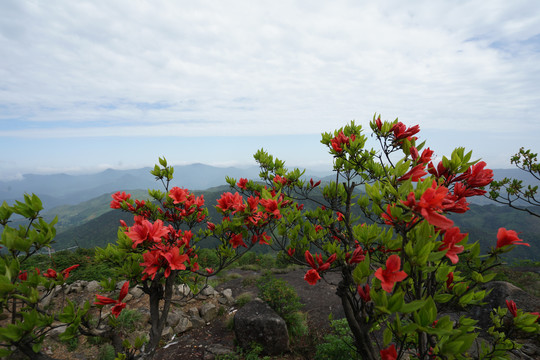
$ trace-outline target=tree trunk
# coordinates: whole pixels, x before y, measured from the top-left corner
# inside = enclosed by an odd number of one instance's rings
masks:
[[[340,297],[346,318],[349,326],[354,338],[354,344],[359,355],[366,360],[375,360],[379,358],[377,353],[373,346],[369,333],[369,326],[361,316],[361,314],[355,312],[353,305],[354,298],[353,300],[349,291],[349,287],[346,282],[347,275],[343,273],[344,279],[338,284],[337,295]]]

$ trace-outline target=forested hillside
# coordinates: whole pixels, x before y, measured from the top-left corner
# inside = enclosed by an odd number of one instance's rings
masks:
[[[531,247],[517,246],[515,250],[508,254],[512,260],[530,259],[536,261],[540,261],[540,219],[510,208],[491,204],[482,206],[470,204],[471,210],[464,214],[452,214],[451,217],[463,232],[468,232],[470,242],[479,241],[484,252],[495,245],[498,228],[503,227],[521,232],[520,237],[532,245]],[[119,221],[123,220],[130,224],[131,218],[126,212],[109,209],[110,193],[75,206],[68,206],[55,209],[47,213],[48,218],[54,215],[59,215],[59,227],[55,248],[59,250],[74,246],[89,248],[97,246],[103,247],[108,243],[116,241]],[[195,193],[204,195],[206,205],[208,206],[210,218],[216,218],[217,213],[214,207],[222,193],[231,189],[227,186],[222,186]],[[143,199],[147,198],[146,192],[141,190],[133,193],[134,197]]]

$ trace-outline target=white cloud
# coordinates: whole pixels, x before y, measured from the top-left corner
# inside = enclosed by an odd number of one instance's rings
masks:
[[[420,123],[422,128],[434,130],[465,129],[475,132],[523,132],[539,134],[540,56],[539,35],[540,3],[536,1],[416,1],[412,2],[302,1],[196,1],[13,1],[0,2],[0,47],[5,50],[0,58],[0,136],[37,138],[106,136],[188,136],[321,133],[340,126],[354,118],[366,124],[376,110],[386,118],[398,117],[409,124]],[[518,118],[520,126],[508,127]]]

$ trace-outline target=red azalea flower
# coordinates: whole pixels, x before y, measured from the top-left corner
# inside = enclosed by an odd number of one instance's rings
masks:
[[[440,214],[444,209],[444,200],[447,198],[448,190],[445,186],[438,186],[435,180],[434,180],[431,187],[424,192],[418,202],[416,202],[414,192],[411,192],[408,196],[407,201],[402,201],[403,205],[411,208],[416,212],[420,213],[425,219],[429,223],[441,229],[447,229],[453,226],[453,221]]]
[[[419,162],[425,164],[429,163],[434,152],[429,148],[426,148],[422,153],[419,159]]]
[[[114,305],[112,309],[111,308],[111,312],[117,319],[123,309],[126,307],[126,303],[119,303],[115,305]]]
[[[22,281],[26,281],[28,276],[27,271],[20,271],[19,276],[18,274],[18,278]]]
[[[111,304],[115,304],[115,306],[111,309],[111,313],[117,318],[121,312],[126,306],[126,303],[122,302],[129,290],[129,283],[127,280],[123,285],[120,291],[119,295],[118,300],[114,300],[105,296],[97,295],[96,296],[97,301],[93,304],[100,306]]]
[[[57,274],[55,270],[49,268],[46,272],[44,272],[43,276],[46,277],[50,278],[55,279],[57,278]]]
[[[370,288],[369,284],[365,284],[364,286],[360,285],[357,286],[357,291],[360,296],[364,302],[368,302],[371,301],[370,292]]]
[[[491,183],[493,179],[493,171],[489,169],[483,169],[486,165],[485,161],[480,161],[480,162],[472,166],[465,172],[466,176],[466,180],[467,184],[471,187],[483,187]],[[485,193],[485,191],[482,192]]]
[[[187,199],[188,201],[189,190],[187,189],[177,187],[173,187],[169,192],[168,196],[172,199],[174,204],[182,203],[186,202]]]
[[[499,228],[497,235],[497,241],[496,248],[501,248],[505,246],[512,245],[520,245],[531,246],[527,243],[524,243],[523,240],[518,238],[518,234],[515,231],[511,230],[507,230],[504,228]]]
[[[122,202],[129,199],[131,196],[130,194],[126,194],[125,192],[120,193],[120,191],[119,191],[112,195],[111,196],[113,199],[110,204],[110,207],[114,209],[120,209],[121,207]]]
[[[382,122],[380,117],[379,115],[375,121],[376,125],[379,131],[380,130],[382,129]]]
[[[185,270],[186,268],[185,264],[183,263],[188,260],[188,256],[185,254],[180,254],[180,251],[178,247],[173,247],[167,252],[163,253],[163,255],[168,262],[171,270]]]
[[[69,267],[62,271],[62,273],[64,280],[68,278],[71,271],[80,266],[81,265],[77,264],[70,267]]]
[[[312,188],[315,187],[316,187],[321,184],[321,180],[320,180],[316,182],[315,183],[311,177],[310,182],[310,184]]]
[[[247,248],[247,246],[244,242],[243,239],[242,234],[232,234],[234,235],[230,238],[230,242],[233,247],[233,248],[237,248],[238,246],[242,246]]]
[[[310,285],[315,285],[321,278],[318,272],[314,269],[310,269],[305,275],[304,278]]]
[[[391,346],[385,349],[381,350],[380,351],[381,360],[396,360],[397,358],[397,352],[393,343]]]
[[[377,269],[374,275],[377,279],[381,280],[381,285],[384,290],[390,293],[392,290],[395,283],[404,280],[408,275],[403,271],[399,271],[401,264],[401,260],[399,256],[394,254],[389,257],[386,262],[386,269],[381,268]]]
[[[291,257],[293,256],[295,252],[295,248],[290,248],[287,250],[287,254]]]
[[[244,211],[245,207],[242,196],[237,192],[233,195],[232,193],[228,192],[222,194],[220,199],[217,200],[218,205],[215,207],[223,213],[225,213],[230,210],[233,210],[233,213],[240,212]]]
[[[248,180],[245,178],[240,178],[239,182],[238,180],[237,186],[241,189],[245,190],[246,188],[246,184],[247,186]]]
[[[464,239],[468,235],[460,233],[460,229],[458,227],[454,227],[449,229],[445,232],[444,237],[442,243],[439,247],[439,251],[447,250],[445,256],[449,258],[453,264],[458,263],[459,259],[457,255],[464,250],[464,246],[455,245]]]
[[[211,274],[215,271],[211,268],[205,268],[205,269],[208,274]]]
[[[350,260],[348,261],[350,264],[359,263],[365,259],[364,252],[360,245],[354,251]]]
[[[414,135],[420,131],[419,125],[417,125],[407,128],[403,123],[399,122],[398,122],[390,129],[394,132],[394,136],[396,140],[399,140],[411,137],[413,135]]]
[[[514,301],[511,300],[511,301],[506,300],[506,304],[508,309],[513,316],[514,317],[518,316],[517,315],[517,307]]]
[[[207,228],[212,231],[216,230],[215,229],[215,224],[211,222],[207,222]]]
[[[455,273],[451,272],[447,275],[446,285],[447,289],[451,290],[453,287],[454,278],[454,274]]]
[[[279,209],[277,200],[271,199],[260,199],[260,204],[265,207],[265,211],[269,213],[272,213],[276,219],[280,219],[282,216]]]
[[[424,170],[425,164],[421,164],[414,166],[411,170],[399,178],[398,181],[404,181],[409,179],[410,177],[411,181],[416,182],[420,180],[423,176],[427,174],[426,170],[425,172]]]

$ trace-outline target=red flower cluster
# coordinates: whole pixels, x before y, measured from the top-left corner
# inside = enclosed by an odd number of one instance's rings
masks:
[[[63,270],[61,273],[62,275],[62,277],[65,281],[69,276],[70,272],[80,266],[81,265],[77,264]],[[56,279],[58,275],[56,271],[52,269],[49,268],[46,272],[43,273],[43,276],[49,278]]]
[[[425,191],[418,202],[416,201],[414,192],[411,192],[408,196],[406,201],[402,201],[402,204],[410,208],[415,212],[423,216],[430,224],[442,229],[447,229],[454,225],[452,221],[441,214],[445,209],[445,201],[447,202],[448,189],[446,187],[437,185],[436,181],[432,181],[432,186]]]
[[[332,148],[337,152],[340,153],[343,151],[343,145],[349,146],[350,145],[350,141],[355,141],[356,137],[353,133],[350,137],[345,136],[343,132],[341,130],[338,135],[338,136],[334,137],[331,141]]]
[[[112,195],[112,197],[113,199],[110,204],[110,207],[114,209],[120,209],[123,201],[130,199],[131,195],[124,192],[120,193],[120,191],[119,191]]]
[[[401,264],[401,260],[399,256],[394,254],[389,257],[386,262],[386,269],[378,268],[375,273],[374,276],[380,280],[382,288],[387,292],[392,292],[393,287],[395,283],[404,280],[408,275],[404,271],[400,271]]]
[[[399,140],[406,139],[411,140],[413,135],[417,134],[420,130],[420,129],[419,125],[415,125],[411,127],[407,128],[403,123],[399,122],[398,122],[391,127],[391,131],[393,131],[395,139],[399,141]]]
[[[122,301],[128,293],[129,287],[129,283],[127,280],[122,287],[117,301],[110,298],[100,295],[96,295],[96,300],[98,300],[94,302],[95,305],[102,306],[110,304],[115,304],[111,310],[111,312],[117,319],[121,311],[126,307],[126,303],[123,303]]]
[[[320,254],[316,254],[314,259],[310,252],[307,249],[305,253],[305,258],[307,262],[312,268],[305,274],[304,279],[311,285],[315,285],[320,278],[321,280],[320,273],[329,269],[332,263],[336,260],[337,256],[336,254],[331,255],[324,263]],[[316,259],[317,263],[314,263]]]

